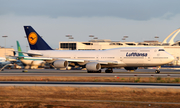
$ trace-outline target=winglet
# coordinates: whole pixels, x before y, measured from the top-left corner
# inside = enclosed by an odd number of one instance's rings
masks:
[[[26,33],[27,39],[29,43],[30,49],[33,50],[52,50],[52,49],[40,36],[31,26],[24,26],[24,29]]]

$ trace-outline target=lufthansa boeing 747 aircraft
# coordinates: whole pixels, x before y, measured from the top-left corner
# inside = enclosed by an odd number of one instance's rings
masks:
[[[174,57],[165,51],[161,48],[153,47],[124,47],[105,50],[82,51],[74,50],[53,50],[39,35],[31,26],[24,26],[24,27],[29,45],[31,49],[26,53],[30,56],[35,57],[48,57],[53,59],[51,60],[46,60],[46,62],[52,63],[55,68],[64,68],[70,66],[78,65],[81,67],[86,68],[88,73],[96,72],[100,73],[102,68],[108,68],[104,71],[107,73],[111,73],[113,72],[113,68],[123,67],[127,70],[135,70],[139,67],[145,67],[156,66],[160,67],[162,65],[167,64],[173,61]],[[156,73],[160,73],[160,71],[158,67],[156,71]]]

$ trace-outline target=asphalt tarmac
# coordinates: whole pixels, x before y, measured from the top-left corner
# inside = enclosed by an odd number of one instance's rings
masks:
[[[0,76],[67,76],[84,77],[113,77],[117,76],[126,77],[135,77],[133,76],[142,77],[152,77],[150,76],[157,77],[180,77],[180,69],[161,69],[161,73],[159,74],[155,74],[155,69],[139,69],[133,72],[124,70],[125,69],[114,69],[114,72],[112,73],[107,73],[103,72],[106,70],[102,70],[102,73],[87,73],[87,71],[85,70],[64,70],[46,69],[30,69],[26,71],[28,72],[21,72],[24,70],[20,69],[5,69],[5,70],[0,72]]]
[[[180,89],[180,84],[164,83],[130,83],[114,82],[52,82],[36,81],[0,81],[0,86],[58,86],[79,87],[127,87],[144,88],[173,88]]]
[[[26,71],[28,72],[23,72],[22,73],[23,69],[5,69],[5,70],[0,72],[0,76],[63,76],[86,77],[119,77],[117,76],[124,77],[135,77],[133,76],[142,77],[152,77],[150,76],[157,77],[180,77],[180,69],[161,69],[161,73],[159,74],[155,74],[155,69],[139,69],[133,72],[127,71],[123,69],[114,69],[114,73],[107,73],[103,72],[106,70],[102,70],[102,73],[87,73],[87,71],[85,70],[65,70],[45,69],[30,69]],[[0,86],[60,86],[79,87],[126,87],[145,88],[176,88],[180,89],[180,84],[154,83],[133,83],[105,82],[45,82],[39,81],[41,82],[27,81],[1,81],[0,84]]]

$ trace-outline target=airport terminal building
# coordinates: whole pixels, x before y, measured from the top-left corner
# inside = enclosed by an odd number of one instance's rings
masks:
[[[14,56],[14,51],[13,53],[14,49],[12,48],[8,48],[0,47],[0,57],[13,56]]]
[[[175,61],[171,64],[176,65],[180,65],[180,41],[178,41],[174,42],[174,39],[180,31],[180,29],[178,29],[174,31],[169,35],[165,38],[163,42],[156,41],[152,41],[136,42],[129,42],[113,41],[106,39],[107,40],[102,40],[94,39],[96,40],[91,40],[88,42],[75,42],[71,41],[67,42],[59,42],[59,50],[102,50],[114,48],[123,47],[159,47],[163,48],[168,52],[175,57]],[[170,41],[168,43],[167,40],[171,37]]]

